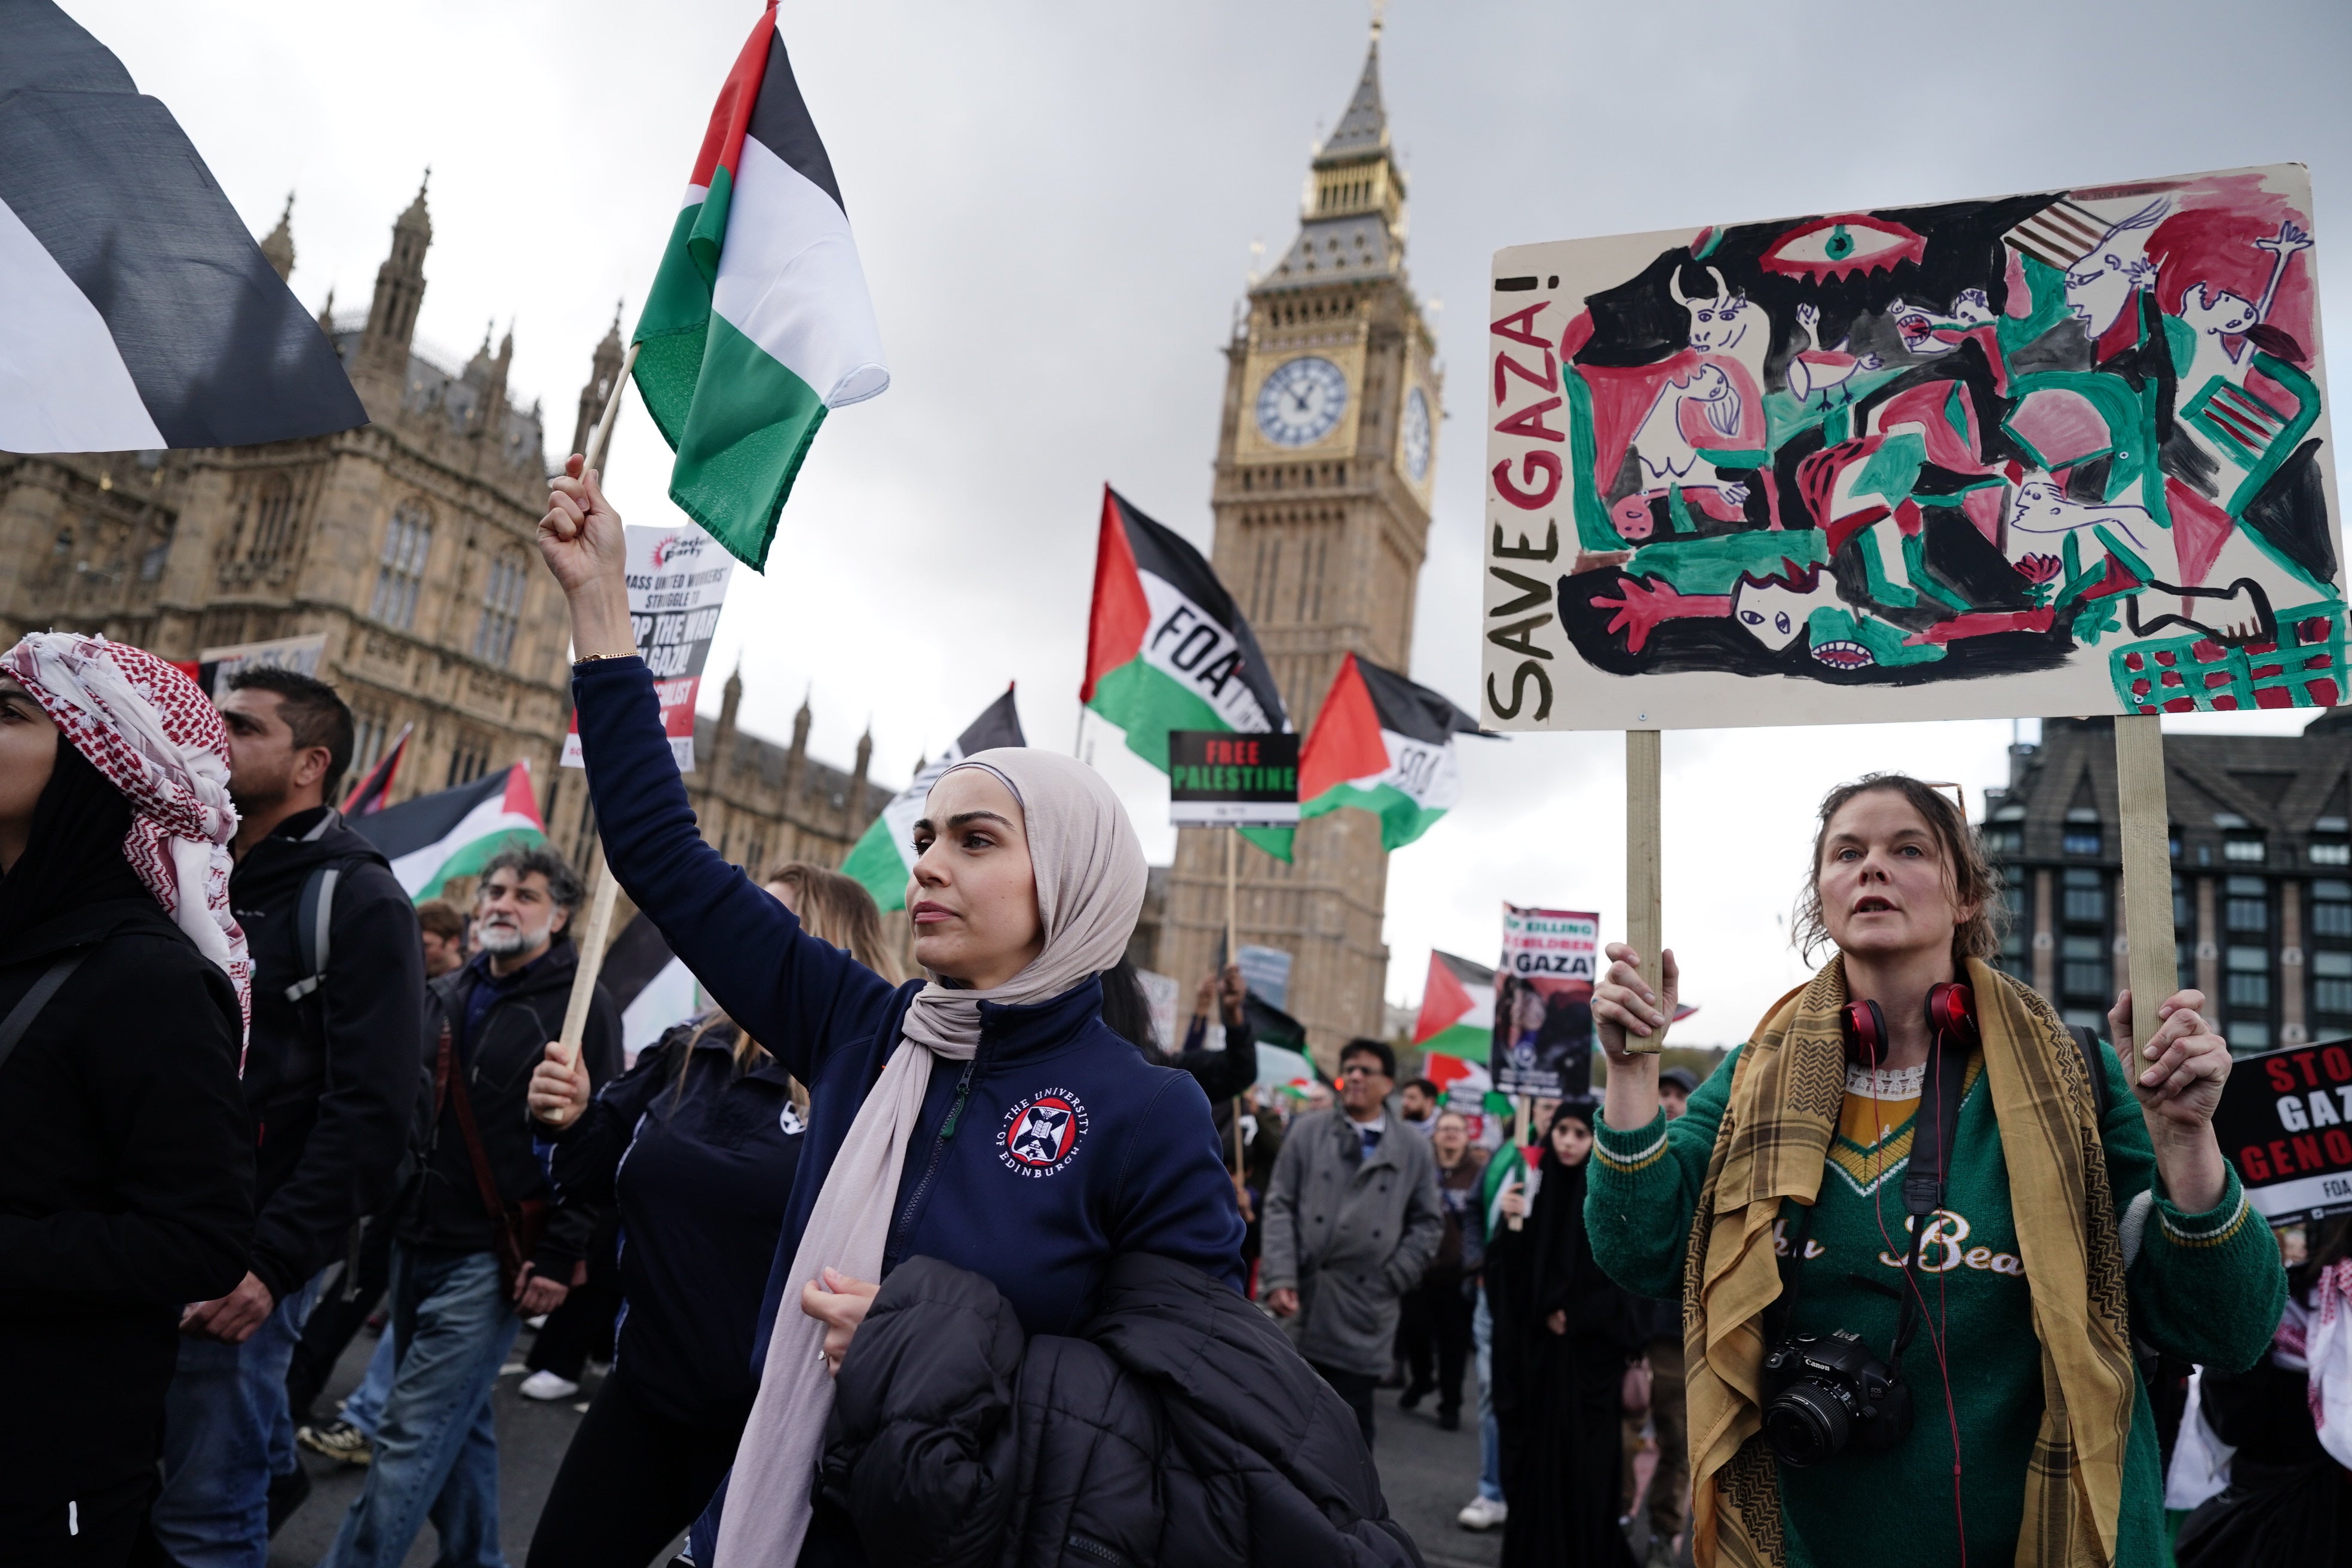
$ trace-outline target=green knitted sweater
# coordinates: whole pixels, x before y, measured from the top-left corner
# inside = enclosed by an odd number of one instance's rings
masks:
[[[1868,1562],[1958,1565],[1961,1514],[1970,1563],[2011,1563],[2021,1526],[2026,1470],[2042,1407],[2040,1362],[1998,1128],[1980,1070],[1962,1100],[1946,1200],[1923,1252],[1929,1317],[1915,1334],[1903,1371],[1914,1394],[1914,1428],[1892,1451],[1845,1454],[1811,1468],[1779,1468],[1790,1568],[1831,1568]],[[2208,1214],[2185,1215],[2154,1190],[2157,1168],[2142,1113],[2112,1052],[2101,1050],[2110,1101],[2102,1131],[2127,1258],[2138,1247],[2126,1273],[2135,1333],[2151,1346],[2196,1363],[2238,1371],[2252,1364],[2266,1349],[2284,1304],[2284,1278],[2276,1245],[2231,1173],[2220,1205]],[[1642,1295],[1677,1299],[1690,1226],[1739,1053],[1735,1049],[1691,1098],[1685,1116],[1626,1132],[1600,1124],[1588,1186],[1587,1225],[1596,1259],[1621,1285]],[[1842,1136],[1826,1164],[1809,1227],[1793,1331],[1854,1331],[1884,1359],[1895,1333],[1906,1219],[1900,1186],[1910,1142],[1908,1122],[1885,1140],[1885,1160],[1872,1163]],[[2169,1564],[2158,1443],[2143,1386],[2134,1409],[2123,1487],[2117,1564]],[[1783,1250],[1803,1211],[1790,1202],[1782,1222]],[[1962,1464],[1956,1507],[1952,1426],[1957,1422]],[[1940,1368],[1929,1331],[1947,1347]]]

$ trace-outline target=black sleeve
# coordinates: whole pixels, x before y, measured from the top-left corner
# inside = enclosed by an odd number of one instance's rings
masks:
[[[606,1206],[614,1201],[614,1179],[640,1118],[657,1098],[669,1091],[677,1062],[671,1037],[641,1053],[635,1066],[603,1086],[580,1118],[560,1131],[537,1129],[540,1146],[557,1203]]]
[[[602,1206],[583,1197],[568,1200],[558,1194],[544,1236],[533,1257],[540,1274],[569,1282],[572,1264],[587,1255]],[[619,1007],[600,982],[595,987],[582,1040],[582,1059],[588,1068],[593,1087],[599,1089],[620,1076],[623,1058],[622,1029]]]
[[[1213,1105],[1235,1098],[1256,1082],[1257,1068],[1255,1037],[1246,1022],[1238,1026],[1227,1024],[1223,1050],[1187,1049],[1176,1064],[1195,1079]]]
[[[370,860],[351,867],[336,890],[326,979],[319,993],[326,1047],[324,1084],[315,1121],[295,1169],[257,1217],[252,1272],[281,1300],[339,1255],[352,1223],[375,1210],[387,1194],[404,1151],[416,1089],[415,1046],[423,1024],[425,973],[415,906],[387,868]]]
[[[179,1304],[217,1299],[237,1287],[247,1267],[253,1228],[254,1134],[237,1077],[240,1050],[237,1001],[225,974],[194,954],[167,951],[161,941],[142,941],[156,956],[140,961],[134,994],[82,998],[92,1048],[80,1056],[79,1068],[112,1168],[115,1207],[30,1216],[0,1215],[0,1297],[65,1298],[100,1306]],[[101,974],[88,972],[68,982],[51,1006],[60,1006]]]

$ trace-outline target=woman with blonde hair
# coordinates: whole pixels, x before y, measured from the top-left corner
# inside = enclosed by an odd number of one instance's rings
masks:
[[[530,1100],[552,1184],[568,1199],[618,1207],[623,1306],[613,1365],[568,1449],[532,1542],[529,1562],[569,1568],[640,1568],[702,1511],[732,1460],[756,1388],[751,1357],[760,1308],[800,1163],[809,1113],[807,1091],[746,1031],[716,1007],[673,1028],[590,1101],[584,1075],[547,1061],[534,1074]],[[771,867],[762,884],[814,936],[894,984],[899,974],[873,899],[856,880],[803,861]]]
[[[1670,952],[1654,989],[1638,976],[1639,953],[1615,943],[1593,1009],[1610,1070],[1589,1180],[1587,1220],[1595,1258],[1627,1289],[1682,1300],[1696,1563],[1801,1565],[1899,1559],[1912,1564],[2013,1562],[2024,1568],[2168,1562],[2158,1441],[2133,1342],[2225,1370],[2249,1366],[2267,1346],[2284,1289],[2278,1252],[2217,1144],[2210,1122],[2231,1061],[2194,989],[2164,998],[2147,1046],[2132,1049],[2137,997],[2122,992],[2108,1017],[2116,1047],[2068,1028],[2044,997],[1989,963],[1999,950],[1999,881],[1952,799],[1919,780],[1885,773],[1832,790],[1822,804],[1797,927],[1808,948],[1831,947],[1831,962],[1776,1004],[1669,1123],[1658,1106],[1658,1057],[1628,1047],[1659,1043],[1675,1009],[1680,974]]]

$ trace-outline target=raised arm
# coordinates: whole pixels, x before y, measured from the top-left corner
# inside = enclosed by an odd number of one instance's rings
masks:
[[[892,987],[839,950],[805,935],[793,915],[704,842],[662,729],[650,672],[634,652],[623,571],[625,550],[622,522],[576,455],[551,488],[550,510],[539,527],[541,552],[568,596],[575,653],[573,699],[600,830],[612,874],[725,1010],[804,1082],[814,1079],[820,1060],[835,1042],[869,1038],[889,1005]]]

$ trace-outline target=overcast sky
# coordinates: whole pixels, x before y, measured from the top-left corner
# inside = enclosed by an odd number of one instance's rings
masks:
[[[1206,546],[1222,356],[1256,239],[1276,256],[1293,235],[1311,142],[1339,115],[1362,62],[1369,9],[1360,1],[786,5],[785,35],[856,231],[895,378],[887,395],[830,419],[787,507],[765,581],[740,573],[719,632],[714,677],[742,658],[746,727],[779,737],[811,689],[815,753],[845,763],[870,716],[877,776],[894,784],[1013,679],[1033,744],[1072,744],[1101,483]],[[2325,309],[2340,343],[2352,341],[2343,194],[2352,180],[2352,8],[2336,0],[2183,4],[1779,5],[1732,8],[1395,0],[1383,43],[1385,100],[1411,183],[1410,268],[1454,369],[1412,672],[1475,711],[1481,478],[1476,380],[1489,255],[1507,244],[1946,199],[2285,161],[2312,165]],[[435,232],[419,337],[463,359],[490,320],[515,322],[517,395],[544,398],[551,442],[568,437],[580,385],[617,299],[640,306],[719,82],[758,14],[741,0],[411,0],[393,7],[273,0],[63,0],[176,115],[257,235],[295,190],[296,293],[359,309],[425,164]],[[2005,722],[1679,732],[1665,739],[1665,921],[1701,1011],[1687,1043],[1738,1039],[1801,968],[1784,928],[1821,792],[1863,771],[1898,767],[1968,785],[1972,815],[2007,773]],[[1492,962],[1502,900],[1599,910],[1608,932],[1622,930],[1622,742],[1609,732],[1469,743],[1462,805],[1391,867],[1389,996],[1418,999],[1432,944]],[[613,458],[614,500],[632,521],[665,521],[667,453],[632,395]],[[1160,777],[1089,726],[1155,860],[1173,852]]]

